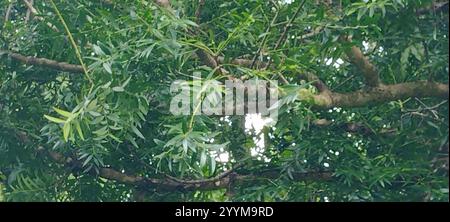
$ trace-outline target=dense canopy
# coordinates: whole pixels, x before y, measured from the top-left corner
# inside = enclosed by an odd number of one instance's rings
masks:
[[[72,0],[1,0],[0,5],[0,201],[306,201],[310,202],[345,201],[449,201],[448,157],[449,145],[448,27],[449,23],[448,1],[424,0],[330,0],[324,1],[302,0]],[[204,80],[238,80],[258,79],[278,82],[279,102],[275,105],[280,114],[275,125],[264,124],[269,118],[254,113],[243,115],[196,115],[195,111],[190,115],[173,115],[170,111],[171,99],[175,96],[170,86],[177,80],[185,80],[192,85],[194,72]],[[202,90],[200,99],[209,99]]]

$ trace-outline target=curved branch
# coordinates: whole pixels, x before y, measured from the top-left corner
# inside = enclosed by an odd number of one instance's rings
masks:
[[[346,55],[348,56],[352,63],[353,63],[361,70],[365,80],[365,83],[370,87],[376,87],[380,85],[381,83],[379,76],[379,74],[376,68],[363,53],[360,48],[356,46],[352,46],[350,49],[346,50]],[[350,38],[346,37],[344,37],[344,41],[346,42],[350,42]]]
[[[5,17],[4,20],[5,24],[8,22],[10,17],[12,8],[13,8],[13,3],[10,3],[7,8],[5,13]]]
[[[318,91],[322,93],[329,92],[330,90],[326,84],[317,76],[316,75],[309,72],[305,72],[303,73],[298,73],[297,78],[302,80],[306,80],[307,82],[311,82],[312,85],[317,88]]]

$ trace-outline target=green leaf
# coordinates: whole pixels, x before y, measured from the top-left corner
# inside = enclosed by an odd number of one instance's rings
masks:
[[[369,12],[369,17],[373,17],[375,9],[374,7],[370,7]]]
[[[189,140],[185,139],[182,141],[183,151],[185,154],[188,152],[188,141]]]
[[[141,132],[134,126],[131,126],[132,131],[139,137],[143,139],[145,139],[145,138]]]
[[[210,157],[211,161],[210,165],[211,163],[211,169],[210,169],[212,174],[215,172],[216,168],[216,159],[215,161],[214,157]]]
[[[112,63],[106,62],[102,64],[104,69],[110,74],[112,74],[111,64]]]
[[[71,128],[71,124],[70,122],[66,122],[63,127],[63,136],[65,141],[66,141],[67,143],[68,139],[70,132]]]
[[[79,136],[80,136],[80,137],[83,141],[85,140],[84,137],[82,130],[78,121],[75,121],[74,123]]]
[[[125,88],[128,84],[130,81],[132,77],[131,75],[122,85],[122,88]]]
[[[57,123],[64,123],[67,121],[57,118],[46,115],[44,115],[45,118],[52,122]]]
[[[73,116],[73,114],[69,112],[59,109],[55,107],[52,108],[59,114],[63,116],[68,118],[72,118]]]
[[[206,153],[204,150],[202,153],[201,151],[200,163],[200,167],[204,167],[206,163],[207,158]]]
[[[88,155],[84,162],[83,162],[82,166],[84,167],[92,160],[93,156],[94,155]]]
[[[122,143],[122,141],[117,137],[112,134],[108,134],[108,136],[114,140],[119,143]]]
[[[364,7],[362,8],[360,8],[358,12],[357,20],[359,21],[366,13],[368,9],[369,8]]]
[[[386,9],[384,5],[381,5],[380,8],[381,8],[383,17],[387,16],[386,15]]]
[[[95,134],[99,136],[103,136],[107,134],[108,130],[107,131],[107,126],[103,127],[93,132]]]
[[[188,19],[184,20],[183,20],[185,24],[195,27],[199,27],[198,24],[190,20],[186,20]]]
[[[115,86],[117,87],[113,87],[112,90],[116,92],[124,92],[125,91],[123,87],[121,86]]]
[[[105,54],[103,50],[97,45],[93,44],[92,46],[95,53],[96,54],[100,56],[104,56]]]

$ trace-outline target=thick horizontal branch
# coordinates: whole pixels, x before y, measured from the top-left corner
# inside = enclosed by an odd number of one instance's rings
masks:
[[[127,174],[111,168],[100,168],[97,176],[120,183],[138,186],[147,190],[170,191],[184,191],[209,190],[226,189],[232,184],[239,184],[250,183],[261,180],[268,179],[276,179],[281,177],[281,174],[279,170],[268,170],[258,174],[242,175],[232,171],[228,171],[212,179],[186,181],[170,178],[166,178],[162,179],[158,178],[149,178],[141,176]],[[55,162],[69,167],[73,169],[74,166],[81,167],[81,162],[72,158],[68,158],[61,154],[53,151],[49,151],[42,147],[38,148],[38,152],[47,156]],[[301,173],[297,172],[292,174],[294,180],[298,181],[309,180],[330,180],[333,176],[331,172],[309,172]]]
[[[361,90],[349,93],[342,93],[328,92],[314,95],[310,98],[300,98],[303,99],[312,99],[314,104],[318,108],[346,107],[348,108],[355,107],[361,107],[369,105],[374,105],[391,101],[400,100],[414,97],[421,98],[431,97],[448,99],[449,95],[449,85],[440,83],[423,81],[404,83],[392,85],[383,85],[365,90]]]
[[[5,54],[9,56],[11,58],[15,60],[28,65],[32,65],[44,67],[60,71],[75,73],[83,73],[83,67],[80,65],[70,64],[65,62],[61,62],[45,58],[41,58],[30,56],[25,56],[21,54],[9,51],[1,50],[0,51],[0,55]]]

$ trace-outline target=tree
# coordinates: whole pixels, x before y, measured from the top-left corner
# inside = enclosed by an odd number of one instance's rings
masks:
[[[331,1],[275,1],[253,0],[211,1],[145,0],[57,1],[10,0],[1,2],[0,95],[0,198],[9,201],[324,201],[448,201],[448,2],[427,0]],[[177,80],[186,80],[188,84],[195,84],[191,77],[194,72],[207,80],[244,80],[255,78],[279,82],[279,118],[275,126],[250,127],[251,119],[261,117],[255,114],[243,116],[172,115],[169,111],[171,97],[170,85]]]

